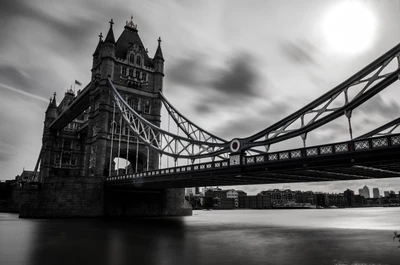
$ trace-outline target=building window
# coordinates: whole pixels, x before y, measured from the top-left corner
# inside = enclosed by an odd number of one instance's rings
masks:
[[[145,81],[147,81],[147,73],[143,72],[142,75],[142,79]]]
[[[54,145],[55,148],[58,148],[59,146],[59,141],[57,140],[55,140]]]
[[[122,67],[122,75],[125,76],[127,75],[127,68],[126,67]]]
[[[62,160],[62,164],[65,165],[70,165],[71,161],[71,155],[67,153],[65,153],[64,155],[63,153]]]
[[[137,110],[138,106],[138,99],[136,98],[128,98],[128,102],[127,102],[130,107],[135,110]]]
[[[136,70],[136,79],[138,79],[139,81],[140,75],[140,71],[138,70]]]
[[[138,56],[136,58],[136,64],[140,66],[141,64],[141,58],[142,57]]]
[[[63,148],[66,149],[71,149],[71,142],[72,144],[71,140],[66,139],[65,141],[64,139]]]
[[[132,77],[134,76],[134,70],[135,69],[131,68],[129,70],[129,76]]]
[[[60,163],[60,154],[56,154],[54,158],[54,161],[55,165],[59,165]]]
[[[76,155],[72,155],[71,158],[71,165],[76,165]]]
[[[130,54],[129,58],[129,62],[132,64],[134,64],[134,58],[135,58],[134,54]]]
[[[150,111],[151,107],[149,101],[146,101],[146,103],[144,107],[144,113],[149,114],[150,114]]]

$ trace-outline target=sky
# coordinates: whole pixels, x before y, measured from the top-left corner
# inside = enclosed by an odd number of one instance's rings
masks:
[[[56,91],[58,102],[76,79],[85,86],[90,81],[92,58],[101,31],[105,36],[109,27],[109,20],[113,18],[115,39],[119,37],[127,20],[133,15],[133,20],[138,26],[139,34],[151,58],[154,54],[160,36],[165,63],[164,94],[173,105],[188,118],[205,129],[228,140],[252,135],[285,117],[336,86],[400,42],[400,0],[331,0],[327,1],[309,0],[286,1],[282,0],[223,1],[219,0],[193,1],[142,1],[100,1],[4,0],[0,13],[0,180],[12,179],[24,169],[33,170],[40,150],[44,116],[50,98]],[[354,135],[360,135],[398,117],[400,113],[399,81],[363,105],[353,113]],[[357,190],[365,185],[383,190],[400,190],[400,178],[392,179],[291,184],[290,189],[342,192],[347,188]],[[340,118],[334,122],[310,134],[307,145],[349,140],[347,120]],[[270,188],[284,188],[280,185],[235,186],[251,194]],[[302,147],[298,139],[281,144],[275,148]],[[167,123],[163,114],[163,126]]]

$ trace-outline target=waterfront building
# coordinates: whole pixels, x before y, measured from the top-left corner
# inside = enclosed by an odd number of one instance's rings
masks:
[[[380,198],[380,195],[379,188],[373,188],[373,198],[376,198],[374,199]]]
[[[370,193],[369,188],[365,185],[363,188],[363,196],[366,198],[370,198]]]
[[[355,197],[354,192],[353,190],[347,189],[348,190],[344,191],[344,196],[346,201],[346,205],[350,206],[354,206],[355,204]]]

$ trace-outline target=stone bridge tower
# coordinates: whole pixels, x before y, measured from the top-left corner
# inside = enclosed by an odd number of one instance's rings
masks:
[[[161,48],[161,39],[158,40],[158,46],[154,57],[150,58],[146,49],[139,36],[137,26],[132,20],[127,22],[120,37],[115,41],[113,29],[113,23],[111,19],[108,33],[103,41],[101,36],[93,57],[92,77],[91,81],[92,87],[90,98],[90,106],[88,130],[86,145],[86,152],[85,171],[88,176],[106,176],[110,174],[116,174],[114,162],[114,157],[124,158],[130,162],[130,166],[123,171],[133,172],[159,168],[159,157],[156,152],[137,142],[136,137],[124,126],[124,122],[120,123],[122,119],[117,108],[114,115],[114,104],[107,81],[109,76],[122,96],[131,107],[156,126],[160,126],[161,102],[159,98],[158,91],[163,89],[164,65],[164,60]],[[110,141],[113,136],[114,141]],[[112,123],[114,117],[115,123]],[[121,133],[121,141],[119,137]]]

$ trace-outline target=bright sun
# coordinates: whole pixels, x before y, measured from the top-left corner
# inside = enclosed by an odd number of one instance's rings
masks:
[[[346,1],[336,6],[329,11],[325,17],[323,27],[326,36],[326,40],[333,50],[339,53],[356,53],[361,52],[368,48],[371,45],[375,35],[376,20],[370,11],[366,7],[355,1]]]

